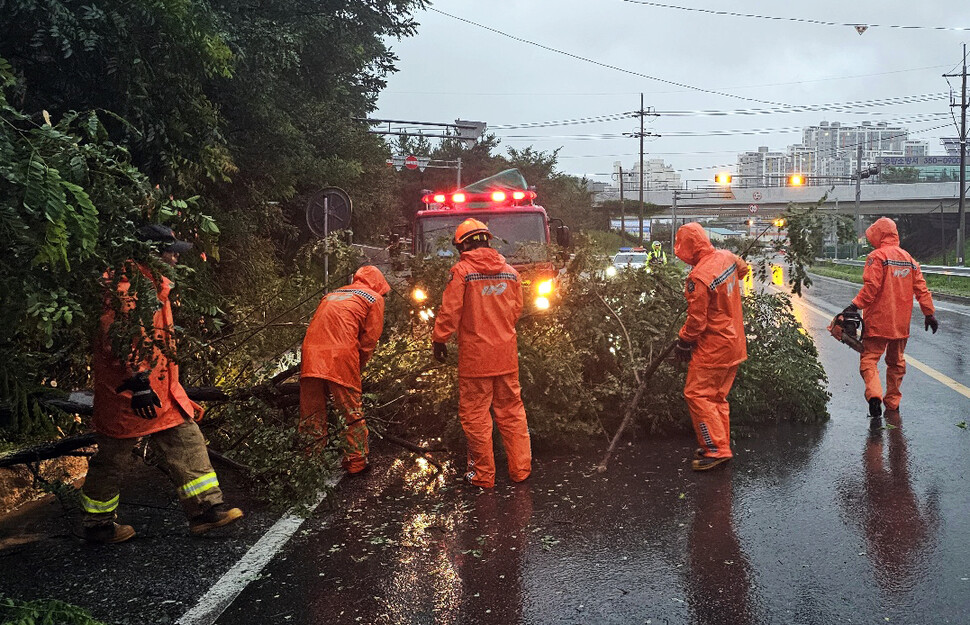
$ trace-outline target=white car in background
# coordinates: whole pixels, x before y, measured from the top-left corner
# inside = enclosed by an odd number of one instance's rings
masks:
[[[606,274],[609,277],[615,276],[621,269],[643,269],[647,267],[648,259],[648,254],[645,248],[621,248],[619,252],[613,258],[611,266],[607,267]]]

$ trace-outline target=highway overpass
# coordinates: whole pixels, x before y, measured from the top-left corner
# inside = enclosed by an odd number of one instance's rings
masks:
[[[678,191],[677,220],[716,216],[737,217],[749,214],[749,208],[755,205],[758,217],[770,216],[784,211],[789,204],[812,205],[828,194],[822,208],[850,215],[854,213],[855,199],[855,184],[838,184],[833,186],[778,187],[748,187],[730,186]],[[959,195],[959,182],[935,182],[910,184],[862,184],[861,189],[860,215],[891,215],[924,214],[936,212],[956,213]],[[669,211],[673,196],[673,190],[650,190],[644,193],[644,201],[663,207]]]

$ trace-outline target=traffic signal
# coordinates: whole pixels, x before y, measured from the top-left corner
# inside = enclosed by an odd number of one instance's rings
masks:
[[[872,165],[865,169],[860,171],[856,173],[852,174],[851,179],[854,180],[861,179],[865,179],[871,176],[879,175],[880,171],[878,165]]]
[[[722,173],[717,173],[714,178],[715,183],[725,185],[731,184],[732,180],[732,175],[723,171]]]
[[[800,174],[792,174],[787,177],[788,186],[804,186],[806,183],[806,179],[804,175]]]
[[[779,229],[783,228],[786,224],[787,223],[785,219],[783,218],[778,218],[773,221],[773,225],[777,228]]]

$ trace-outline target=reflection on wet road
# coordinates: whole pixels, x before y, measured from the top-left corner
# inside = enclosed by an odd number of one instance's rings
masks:
[[[433,468],[413,460],[381,460],[369,479],[352,481],[340,490],[341,505],[332,515],[309,520],[307,527],[226,612],[219,623],[496,623],[697,623],[707,625],[873,623],[970,623],[970,541],[969,432],[956,426],[970,414],[970,398],[911,366],[904,381],[901,413],[887,415],[886,430],[870,434],[857,355],[826,335],[827,316],[842,309],[856,291],[851,285],[821,280],[806,295],[811,309],[796,301],[796,312],[816,341],[830,381],[832,420],[823,427],[776,427],[736,433],[736,459],[726,471],[695,475],[688,469],[692,438],[638,440],[620,449],[606,475],[592,471],[603,449],[538,456],[533,477],[521,486],[502,481],[490,492],[433,478]],[[970,365],[962,354],[970,326],[970,308],[948,303],[940,305],[941,334],[925,335],[919,316],[907,353],[949,378],[970,386]]]

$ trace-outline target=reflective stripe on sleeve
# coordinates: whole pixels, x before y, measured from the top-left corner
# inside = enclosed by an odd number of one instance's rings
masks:
[[[81,504],[85,512],[96,514],[100,514],[112,512],[118,507],[120,495],[117,495],[108,501],[104,502],[91,499],[82,490],[81,495]]]
[[[206,491],[220,486],[215,472],[210,472],[183,485],[180,489],[180,496],[182,499],[198,495]]]

